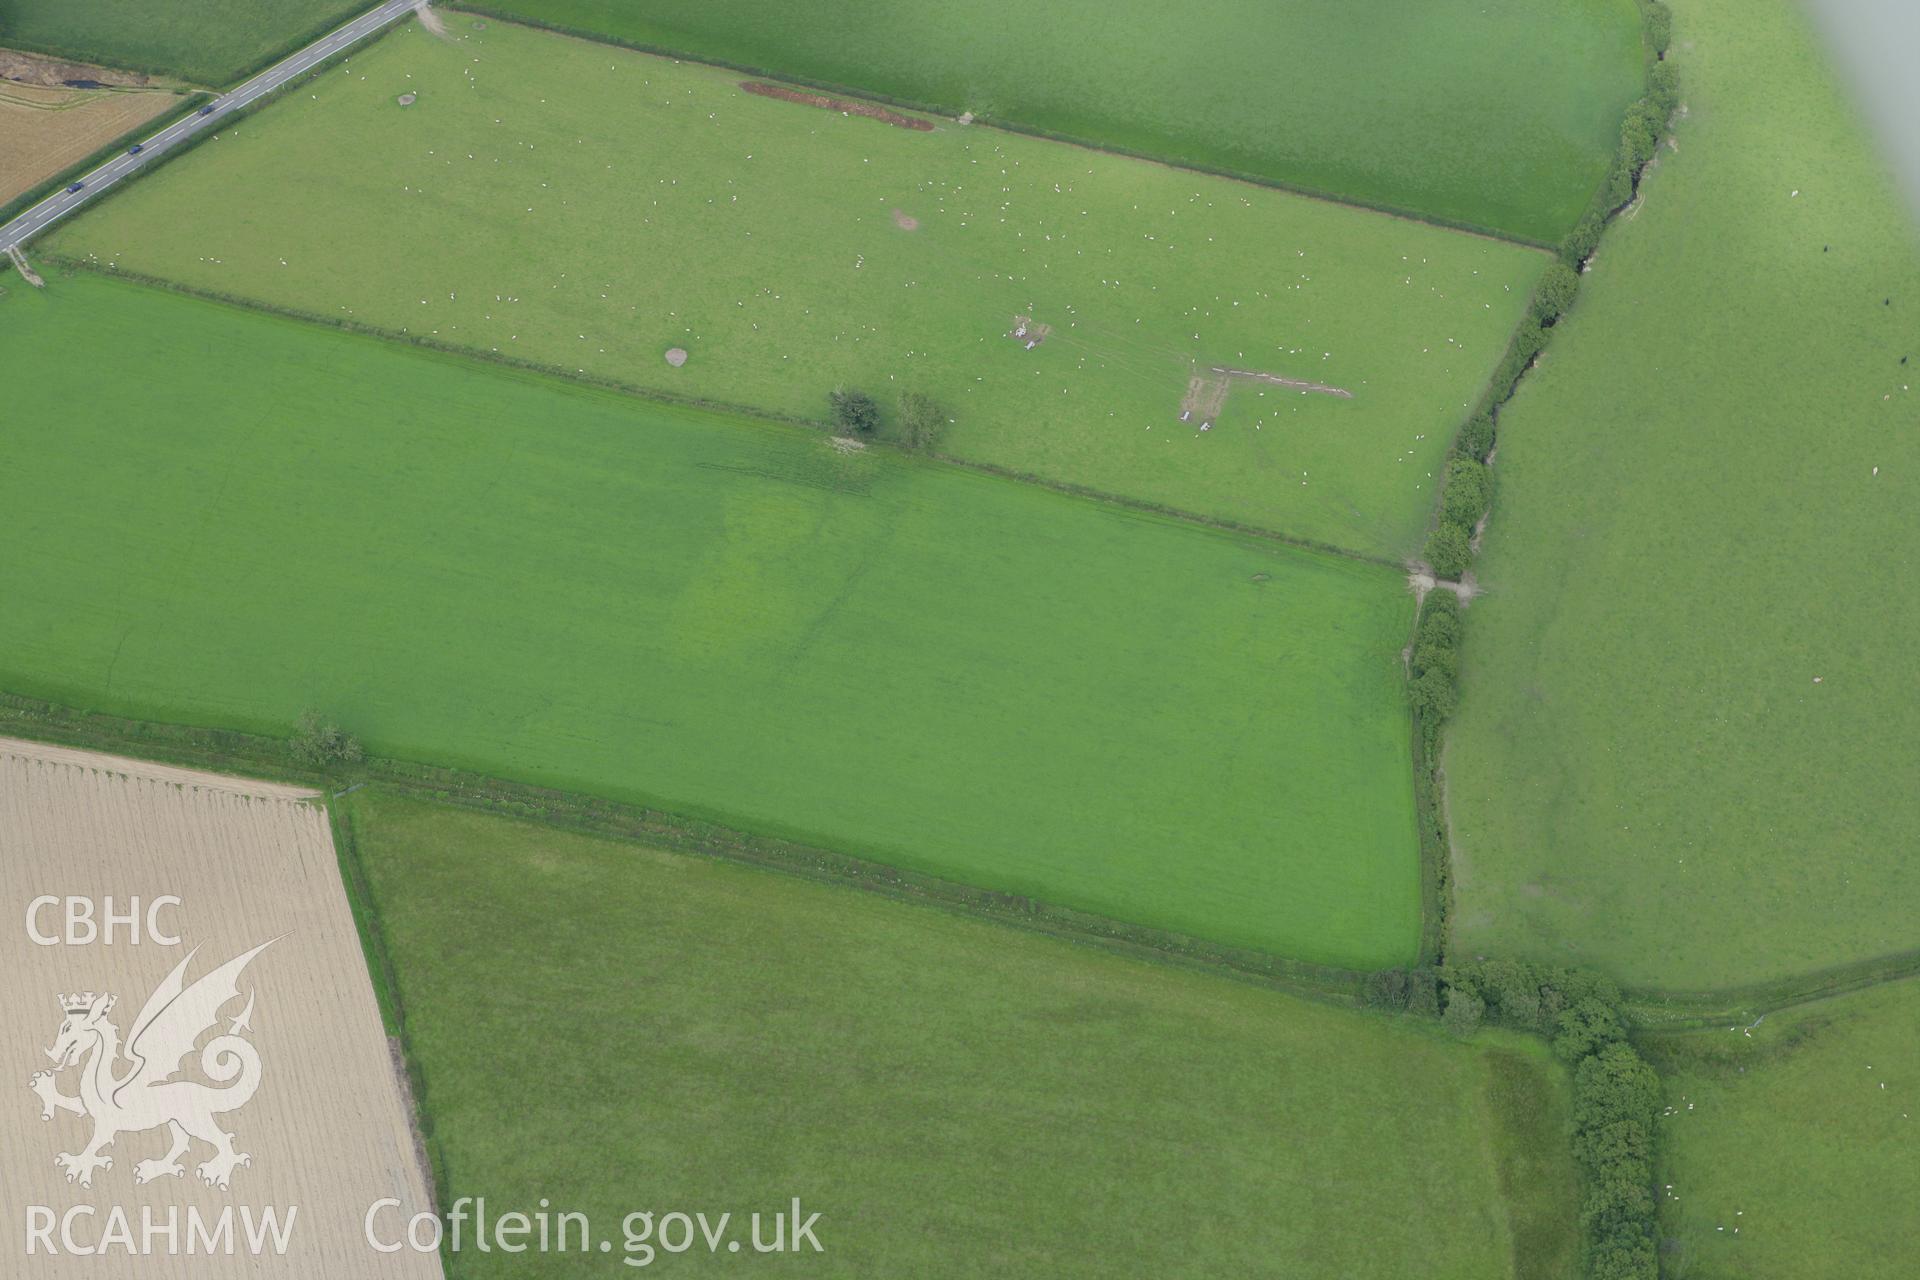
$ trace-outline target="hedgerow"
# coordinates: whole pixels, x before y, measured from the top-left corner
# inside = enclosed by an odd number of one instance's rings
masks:
[[[1581,1225],[1586,1244],[1586,1280],[1658,1280],[1654,1154],[1661,1081],[1630,1041],[1619,990],[1610,980],[1583,971],[1486,958],[1368,985],[1370,1003],[1411,1011],[1423,975],[1444,1027],[1468,1035],[1485,1022],[1544,1035],[1574,1075],[1572,1154],[1583,1175]],[[1590,208],[1560,245],[1558,260],[1547,267],[1482,400],[1457,433],[1426,549],[1427,564],[1440,578],[1459,579],[1472,566],[1474,533],[1491,508],[1499,413],[1577,300],[1582,275],[1610,218],[1631,202],[1680,101],[1677,72],[1664,58],[1671,41],[1671,14],[1663,0],[1640,0],[1649,65],[1646,92],[1624,114],[1616,157]],[[1417,729],[1416,758],[1430,774],[1421,789],[1439,826],[1438,734],[1457,704],[1461,624],[1459,598],[1452,590],[1434,589],[1423,602],[1409,659],[1409,695]]]
[[[1607,220],[1633,200],[1641,174],[1652,160],[1680,99],[1677,71],[1663,58],[1671,38],[1671,13],[1661,0],[1641,0],[1645,42],[1651,59],[1644,93],[1624,114],[1616,156],[1591,205],[1559,247],[1558,260],[1544,271],[1531,299],[1527,317],[1517,329],[1478,406],[1455,436],[1454,457],[1482,464],[1492,456],[1496,442],[1498,410],[1511,398],[1520,380],[1547,348],[1552,330],[1576,302],[1583,268],[1594,253]],[[1443,483],[1437,519],[1424,550],[1427,564],[1438,577],[1457,579],[1471,567],[1475,529],[1491,503],[1491,476],[1473,476],[1476,492],[1463,501],[1452,495],[1460,473],[1451,467]]]
[[[1440,725],[1452,714],[1457,699],[1458,647],[1460,635],[1459,601],[1451,591],[1437,590],[1429,592],[1423,604],[1410,657],[1410,696],[1428,751],[1435,746]]]
[[[1608,979],[1585,971],[1505,960],[1482,960],[1445,966],[1439,975],[1445,999],[1444,1025],[1465,1034],[1484,1021],[1546,1035],[1573,1073],[1572,1154],[1583,1175],[1581,1221],[1586,1243],[1588,1280],[1657,1280],[1656,1203],[1654,1192],[1654,1140],[1661,1088],[1658,1075],[1629,1042],[1619,989]]]
[[[1671,14],[1662,0],[1640,0],[1649,58],[1646,92],[1626,111],[1614,164],[1588,212],[1562,242],[1559,259],[1543,270],[1525,317],[1516,330],[1479,404],[1458,431],[1443,476],[1434,525],[1423,548],[1426,566],[1441,580],[1461,581],[1473,565],[1476,533],[1491,511],[1495,482],[1491,463],[1497,445],[1499,411],[1546,348],[1555,329],[1577,300],[1583,270],[1608,219],[1633,199],[1639,178],[1654,156],[1679,100],[1678,72],[1663,58],[1671,38]],[[1423,639],[1417,640],[1409,674],[1409,698],[1427,746],[1426,766],[1435,765],[1438,726],[1453,712],[1457,699],[1457,619],[1444,657]],[[1457,602],[1449,591],[1430,592],[1421,627],[1434,609],[1456,610]]]

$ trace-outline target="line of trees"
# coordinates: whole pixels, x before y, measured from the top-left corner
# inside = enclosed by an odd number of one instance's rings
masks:
[[[1662,0],[1640,0],[1646,41],[1652,59],[1645,93],[1626,111],[1614,160],[1591,205],[1560,246],[1558,260],[1547,268],[1480,404],[1457,435],[1444,477],[1440,510],[1425,547],[1425,559],[1436,576],[1457,581],[1472,566],[1474,532],[1490,508],[1494,486],[1487,461],[1493,454],[1499,408],[1511,397],[1519,381],[1547,347],[1552,329],[1574,304],[1580,288],[1582,268],[1595,251],[1607,221],[1633,199],[1640,176],[1654,157],[1680,99],[1677,72],[1665,56],[1671,40],[1671,12]]]
[[[1588,1280],[1657,1280],[1657,1212],[1654,1163],[1655,1127],[1661,1100],[1660,1078],[1629,1041],[1618,989],[1607,978],[1577,970],[1497,959],[1445,966],[1439,976],[1444,998],[1443,1023],[1458,1034],[1468,1034],[1484,1021],[1545,1035],[1574,1078],[1572,1152],[1585,1181],[1580,1218],[1586,1242]]]
[[[328,771],[361,762],[364,758],[364,751],[358,739],[346,732],[334,721],[311,709],[302,713],[288,742],[288,753],[295,763],[310,769]]]
[[[1658,1280],[1654,1151],[1661,1092],[1659,1076],[1631,1044],[1619,990],[1609,979],[1583,970],[1504,960],[1478,960],[1428,969],[1383,971],[1369,977],[1367,1001],[1377,1007],[1437,1018],[1449,1032],[1465,1038],[1486,1024],[1544,1035],[1573,1078],[1572,1154],[1583,1176],[1581,1224],[1586,1246],[1586,1280]]]
[[[874,397],[856,389],[834,389],[827,398],[835,428],[846,436],[864,440],[882,436],[911,451],[927,451],[935,447],[949,420],[943,408],[930,397],[921,392],[907,391],[899,397],[895,412],[889,420]]]
[[[1452,714],[1457,704],[1458,652],[1461,624],[1458,598],[1450,591],[1438,589],[1429,592],[1422,606],[1410,660],[1409,694],[1429,754],[1436,748],[1439,728]]]
[[[1588,1280],[1658,1280],[1655,1138],[1661,1091],[1659,1076],[1631,1044],[1619,990],[1610,980],[1579,970],[1502,960],[1479,960],[1371,975],[1366,992],[1369,1004],[1437,1018],[1454,1034],[1469,1035],[1485,1022],[1544,1035],[1573,1074],[1572,1154],[1583,1175],[1581,1214]],[[1498,411],[1546,347],[1552,331],[1577,300],[1584,267],[1610,217],[1629,203],[1679,104],[1678,76],[1665,58],[1671,39],[1671,13],[1663,0],[1639,0],[1650,57],[1647,91],[1626,113],[1614,162],[1590,209],[1561,244],[1558,260],[1546,269],[1481,403],[1459,431],[1446,466],[1437,522],[1426,544],[1426,559],[1436,576],[1457,580],[1472,566],[1474,531],[1491,507]],[[1440,727],[1456,708],[1461,623],[1459,598],[1449,590],[1435,589],[1423,601],[1410,658],[1409,696],[1419,728],[1425,769],[1434,769]]]

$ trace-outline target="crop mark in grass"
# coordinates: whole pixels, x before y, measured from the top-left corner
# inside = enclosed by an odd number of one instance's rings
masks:
[[[872,103],[830,96],[759,81],[742,81],[740,87],[745,91],[756,95],[839,112],[845,115],[858,115],[906,129],[925,132],[933,129],[933,122],[892,111]]]
[[[0,471],[0,526],[14,555],[0,557],[0,645],[6,685],[184,720],[277,728],[318,702],[363,725],[368,748],[658,806],[1108,918],[1328,965],[1371,967],[1414,959],[1420,907],[1403,693],[1390,661],[1412,624],[1398,580],[1377,566],[1194,529],[871,448],[842,456],[822,434],[778,431],[456,360],[80,273],[49,296],[22,287],[0,307],[0,376],[20,417],[63,421]],[[310,554],[321,547],[422,548],[420,555]],[[107,693],[103,673],[125,626],[136,622]],[[223,494],[200,462],[209,457],[233,470]],[[129,434],[116,410],[138,405],[146,430]],[[77,549],[56,555],[45,531],[59,527]],[[290,480],[328,501],[289,504]]]
[[[114,673],[119,661],[124,647],[134,628],[134,624],[129,624],[123,631],[115,646],[113,654],[106,668],[103,687],[105,692],[111,693]]]

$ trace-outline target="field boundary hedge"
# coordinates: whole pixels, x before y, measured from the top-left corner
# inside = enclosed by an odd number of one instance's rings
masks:
[[[1330,555],[1391,569],[1397,576],[1405,571],[1402,561],[1221,517],[1214,517],[1136,497],[1113,493],[988,462],[932,451],[924,455],[938,462],[966,470],[1045,488],[1071,497],[1082,498],[1149,515],[1158,516],[1227,533],[1280,543],[1298,550]]]
[[[1367,1006],[1371,975],[1225,944],[1051,904],[1025,895],[980,888],[775,836],[756,834],[681,813],[418,762],[368,757],[329,772],[298,764],[286,739],[232,730],[140,720],[86,710],[0,691],[0,734],[305,785],[333,794],[352,785],[371,783],[409,795],[563,828],[654,845],[672,851],[754,865],[821,882],[844,885],[1120,952],[1224,973],[1282,989],[1292,994],[1357,1008]]]
[[[1659,1232],[1655,1191],[1657,1121],[1662,1087],[1659,1075],[1633,1044],[1620,992],[1609,979],[1580,970],[1496,960],[1446,966],[1438,974],[1445,1001],[1440,1021],[1458,1035],[1470,1034],[1484,1022],[1530,1031],[1548,1039],[1555,1055],[1573,1073],[1574,1109],[1570,1148],[1583,1182],[1579,1220],[1585,1244],[1584,1274],[1592,1280],[1657,1280]]]
[[[1099,142],[982,112],[974,114],[968,127],[982,127],[1268,189],[1531,248],[1553,251],[1555,244],[1479,224],[1455,220],[1405,207],[1346,195],[1270,177]],[[682,62],[700,65],[909,110],[954,121],[962,108],[891,95],[833,81],[813,79],[784,71],[687,52],[574,27],[523,14],[510,14],[475,3],[458,2],[440,6],[444,11],[465,13],[490,20]]]
[[[1639,0],[1647,58],[1647,92],[1624,113],[1619,149],[1608,177],[1596,191],[1587,213],[1559,246],[1557,260],[1546,269],[1499,365],[1476,406],[1456,433],[1436,500],[1425,552],[1425,565],[1441,583],[1465,583],[1492,507],[1499,413],[1546,349],[1559,320],[1577,301],[1581,276],[1610,220],[1637,198],[1639,181],[1660,147],[1680,101],[1677,74],[1665,57],[1671,38],[1671,14],[1664,0]],[[1445,812],[1440,733],[1457,706],[1459,655],[1462,627],[1459,594],[1445,585],[1427,592],[1419,614],[1409,670],[1408,694],[1414,717],[1418,766],[1427,776],[1416,785],[1417,800],[1433,810],[1422,814],[1421,829],[1439,832],[1439,856],[1450,863],[1450,835]],[[1440,870],[1440,909],[1450,918],[1451,865]],[[1438,928],[1443,962],[1448,940],[1448,920]]]
[[[328,813],[341,875],[388,1036],[397,1045],[400,1069],[405,1075],[406,1096],[403,1100],[422,1161],[431,1208],[445,1203],[442,1191],[449,1183],[444,1146],[438,1139],[428,1102],[429,1086],[408,1032],[405,1006],[386,936],[383,918],[360,852],[357,827],[351,804],[341,804],[342,793],[329,796]]]
[[[1408,696],[1413,715],[1417,805],[1424,861],[1431,840],[1437,862],[1435,983],[1443,999],[1442,1022],[1464,1034],[1487,1018],[1547,1035],[1575,1075],[1575,1117],[1571,1151],[1583,1177],[1581,1228],[1586,1244],[1583,1274],[1593,1280],[1657,1280],[1659,1228],[1654,1182],[1660,1077],[1627,1038],[1628,1004],[1611,982],[1571,971],[1496,960],[1457,962],[1450,956],[1451,844],[1444,800],[1441,731],[1456,708],[1462,620],[1460,594],[1438,585],[1422,600],[1409,657]],[[1665,56],[1671,41],[1671,14],[1664,0],[1638,0],[1647,59],[1646,92],[1625,112],[1614,165],[1536,286],[1528,309],[1474,410],[1458,430],[1443,473],[1424,555],[1436,580],[1466,582],[1492,507],[1499,413],[1546,350],[1558,321],[1576,302],[1583,273],[1611,219],[1636,199],[1642,175],[1657,153],[1680,102],[1677,75]]]
[[[222,305],[433,351],[439,354],[634,397],[667,406],[720,413],[770,424],[803,428],[829,435],[838,430],[832,422],[732,402],[680,394],[498,353],[457,346],[428,336],[393,330],[347,318],[314,313],[193,286],[85,258],[49,251],[40,258],[50,268],[95,274]],[[883,439],[866,445],[919,455],[943,464],[1190,525],[1402,571],[1401,561],[1271,529],[1054,479],[987,462],[967,459],[936,451],[912,450]]]

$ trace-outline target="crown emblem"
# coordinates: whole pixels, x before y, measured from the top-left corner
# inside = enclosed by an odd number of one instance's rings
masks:
[[[96,997],[96,992],[89,992],[68,994],[61,997],[61,1005],[63,1012],[70,1015],[87,1013],[90,1009]],[[113,999],[109,996],[102,1012],[112,1007]]]

